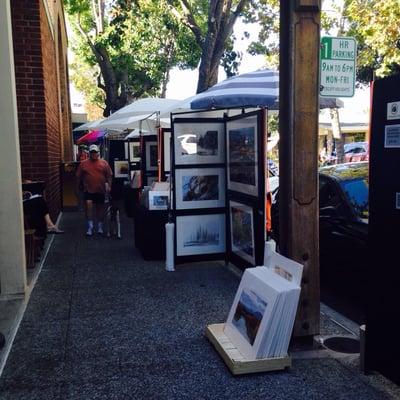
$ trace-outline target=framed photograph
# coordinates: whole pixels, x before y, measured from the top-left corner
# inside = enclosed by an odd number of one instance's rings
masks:
[[[191,209],[208,208],[225,207],[225,168],[194,168],[192,169],[176,169],[175,172],[176,198],[176,209]]]
[[[178,122],[174,123],[174,141],[175,165],[205,164],[220,163],[225,163],[224,127],[224,122],[214,122],[202,123],[190,121],[186,122]]]
[[[229,201],[230,227],[231,251],[254,266],[256,263],[255,258],[254,215],[253,208],[247,205],[233,201]]]
[[[128,178],[129,174],[129,162],[126,160],[115,160],[114,163],[114,177],[117,178]]]
[[[255,268],[245,270],[231,307],[225,327],[224,332],[235,345],[243,356],[250,360],[259,358],[263,350],[266,335],[273,333],[269,331],[276,305],[278,297],[277,291],[270,287],[259,275],[254,273]]]
[[[141,184],[140,186],[141,179],[140,181],[141,171],[139,170],[131,170],[130,173],[130,185],[132,189],[135,189],[140,188]]]
[[[157,142],[152,142],[148,141],[150,142],[145,142],[146,154],[146,170],[149,171],[156,171],[158,168],[158,149]]]
[[[163,150],[164,164],[164,172],[170,172],[171,168],[171,152],[170,146],[171,132],[169,131],[164,131],[163,138],[163,146],[164,152]]]
[[[250,117],[227,122],[227,162],[228,166],[227,173],[228,177],[227,181],[228,189],[257,197],[259,193],[258,180],[258,121],[257,116]]]
[[[206,215],[201,215],[179,216],[176,217],[176,252],[177,256],[199,255],[206,254],[213,254],[224,253],[226,248],[225,241],[225,214],[208,214]]]
[[[141,159],[141,155],[140,142],[129,142],[129,158],[130,162],[139,162]]]
[[[169,199],[169,192],[167,191],[150,191],[149,194],[149,210],[164,210],[168,209]]]

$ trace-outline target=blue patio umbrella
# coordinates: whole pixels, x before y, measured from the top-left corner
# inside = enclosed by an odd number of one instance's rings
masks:
[[[242,74],[227,79],[218,83],[207,90],[195,96],[190,103],[191,109],[205,109],[238,108],[247,107],[251,108],[264,107],[273,110],[279,109],[279,71],[264,69],[253,72]],[[330,108],[343,107],[343,102],[335,98],[320,97],[320,108]]]

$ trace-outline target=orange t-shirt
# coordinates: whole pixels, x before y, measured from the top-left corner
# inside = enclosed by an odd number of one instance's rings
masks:
[[[106,193],[105,183],[107,183],[111,186],[112,171],[109,165],[105,160],[101,159],[94,160],[89,158],[88,160],[82,161],[79,166],[76,173],[77,179],[82,181],[83,185],[84,192],[93,193]]]

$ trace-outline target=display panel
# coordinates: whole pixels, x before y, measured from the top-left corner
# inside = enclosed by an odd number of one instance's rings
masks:
[[[174,139],[175,165],[208,164],[225,163],[224,129],[224,122],[204,123],[198,123],[189,121],[187,122],[174,123]]]
[[[176,236],[177,256],[203,255],[220,253],[224,253],[226,248],[225,227],[225,214],[208,214],[204,215],[176,216],[176,227],[177,231]]]
[[[225,207],[225,168],[192,168],[190,169],[176,169],[175,173],[176,191],[176,209],[193,209],[206,208]]]

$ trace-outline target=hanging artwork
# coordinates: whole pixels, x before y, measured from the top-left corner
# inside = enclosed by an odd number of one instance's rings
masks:
[[[175,169],[176,183],[176,209],[191,209],[206,208],[225,207],[225,170],[222,168],[193,168],[189,169]]]
[[[157,142],[145,142],[146,150],[146,170],[149,171],[156,171],[158,167],[158,149]]]
[[[130,162],[137,162],[141,160],[141,153],[140,146],[140,142],[129,142],[129,158]]]
[[[176,235],[177,247],[177,256],[224,253],[226,248],[225,243],[225,214],[210,214],[206,215],[201,215],[179,216],[176,217],[177,236]]]
[[[127,160],[115,160],[114,163],[114,177],[117,178],[127,178],[129,173],[129,164]]]
[[[231,246],[232,252],[239,256],[253,265],[255,265],[255,251],[254,228],[253,208],[247,205],[233,201],[229,201],[229,208],[231,227]]]
[[[169,198],[169,191],[156,191],[152,190],[154,191],[149,191],[149,210],[165,210],[168,208]]]
[[[219,122],[209,123],[183,123],[179,122],[174,124],[174,140],[175,162],[176,165],[219,163],[225,163],[224,128],[224,124]]]
[[[257,116],[231,121],[227,123],[227,144],[228,162],[227,181],[228,189],[249,195],[258,196],[259,192],[258,181],[258,143]]]

